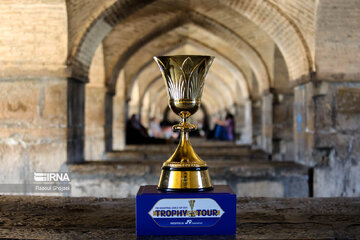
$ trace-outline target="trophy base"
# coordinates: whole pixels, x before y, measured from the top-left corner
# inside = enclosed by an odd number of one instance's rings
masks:
[[[136,232],[138,236],[147,235],[218,235],[212,239],[219,239],[219,235],[231,235],[235,236],[236,230],[236,196],[229,186],[223,185],[215,185],[212,191],[194,192],[190,191],[180,192],[165,192],[159,191],[155,185],[149,185],[145,186],[141,186],[136,197]],[[228,239],[236,239],[229,237]]]
[[[167,192],[204,192],[213,190],[213,187],[206,188],[194,189],[176,189],[166,188],[162,188],[158,187],[157,189],[160,191]]]
[[[170,192],[182,192],[186,191],[197,192],[208,191],[213,190],[210,179],[207,167],[185,167],[179,168],[163,166],[158,186],[158,190]]]

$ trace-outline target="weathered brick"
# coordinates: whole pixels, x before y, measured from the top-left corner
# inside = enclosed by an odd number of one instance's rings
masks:
[[[0,6],[0,32],[2,32],[0,39],[1,45],[6,46],[0,49],[0,77],[19,76],[27,76],[25,75],[40,76],[44,72],[64,74],[65,66],[65,62],[67,55],[67,22],[66,5],[64,1],[58,0],[45,1],[39,0],[29,1],[25,0],[17,1],[2,2]]]
[[[12,121],[16,121],[18,124],[23,123],[39,123],[39,117],[38,108],[39,96],[42,90],[41,83],[34,81],[19,81],[17,82],[7,81],[5,82],[0,82],[0,95],[2,96],[0,99],[1,102],[0,119],[8,122]]]
[[[340,81],[349,80],[358,81],[360,77],[358,66],[360,65],[359,55],[360,53],[359,43],[360,33],[359,29],[360,27],[359,14],[360,6],[360,2],[356,0],[340,1],[342,0],[323,0],[318,3],[317,11],[316,32],[316,52],[315,50],[317,69],[317,76],[321,79],[335,81]]]

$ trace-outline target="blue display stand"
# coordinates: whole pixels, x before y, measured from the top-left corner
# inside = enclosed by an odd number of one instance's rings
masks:
[[[141,186],[136,197],[136,231],[137,235],[236,235],[236,196],[229,186],[225,185],[215,185],[213,191],[199,192],[164,192],[157,190],[157,186],[153,185]]]

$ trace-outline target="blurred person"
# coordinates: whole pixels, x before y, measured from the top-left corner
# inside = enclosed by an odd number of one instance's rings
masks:
[[[214,121],[216,125],[215,128],[214,135],[214,139],[225,140],[230,141],[234,141],[234,134],[235,126],[234,117],[231,113],[227,113],[225,120],[223,121],[216,119]]]
[[[150,137],[147,132],[147,129],[141,124],[140,120],[140,116],[137,114],[133,114],[129,120],[127,121],[126,128],[126,144],[161,144],[166,143],[166,139],[156,138]]]
[[[160,128],[160,124],[156,117],[152,117],[150,120],[149,131],[149,136],[152,137],[160,138],[164,137],[164,134],[161,127]]]
[[[164,135],[164,138],[169,140],[173,140],[178,138],[179,137],[179,133],[178,132],[174,132],[172,128],[173,125],[177,124],[177,122],[173,122],[164,119],[160,124]]]
[[[197,129],[199,133],[200,138],[201,137],[205,137],[206,135],[206,133],[204,127],[203,121],[199,120],[197,123]]]

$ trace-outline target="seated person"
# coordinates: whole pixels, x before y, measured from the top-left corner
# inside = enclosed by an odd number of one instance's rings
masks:
[[[214,135],[214,139],[230,141],[234,141],[234,118],[232,114],[228,113],[226,116],[225,121],[222,121],[215,119],[216,126],[215,127]]]
[[[149,136],[145,127],[141,124],[140,120],[140,116],[138,114],[134,114],[127,122],[126,127],[126,144],[162,144],[167,143],[165,139],[154,138]]]
[[[160,124],[156,117],[152,117],[150,120],[149,132],[149,136],[151,137],[162,138],[164,135],[160,126]]]

